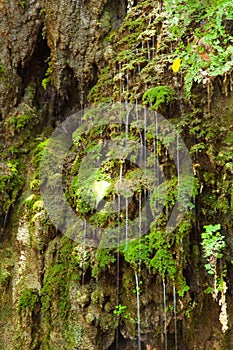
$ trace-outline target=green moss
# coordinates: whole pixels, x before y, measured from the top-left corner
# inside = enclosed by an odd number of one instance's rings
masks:
[[[37,290],[29,289],[27,289],[23,291],[18,303],[18,312],[21,313],[29,312],[30,316],[31,316],[36,305],[39,304],[40,300],[39,295]]]
[[[47,85],[51,83],[52,75],[53,70],[52,63],[50,60],[48,63],[48,67],[45,74],[45,78],[42,80],[41,84],[44,90],[48,89],[47,88]]]
[[[88,101],[94,103],[98,102],[103,103],[107,103],[112,101],[111,97],[108,94],[108,85],[112,85],[110,67],[107,66],[101,70],[98,82],[90,91],[88,95]]]
[[[15,160],[9,160],[8,162],[4,164],[3,169],[1,169],[3,172],[0,178],[0,193],[1,193],[3,197],[2,202],[3,200],[5,213],[9,208],[10,206],[14,204],[17,198],[18,194],[22,187],[24,183],[23,179],[21,175],[22,174],[23,166],[19,161]]]
[[[92,270],[92,273],[93,277],[97,278],[101,272],[105,270],[107,268],[105,267],[110,267],[116,260],[115,254],[114,256],[112,252],[108,249],[101,249],[101,248],[97,250],[96,259],[96,263]]]
[[[8,284],[10,280],[12,272],[12,268],[14,267],[14,262],[12,254],[12,249],[8,247],[3,245],[2,249],[0,249],[0,290],[4,289]]]
[[[4,75],[6,73],[4,67],[3,68],[2,64],[0,64],[0,76]]]
[[[13,130],[18,131],[25,128],[30,122],[34,117],[35,119],[35,114],[33,113],[29,114],[20,114],[12,116],[11,118],[7,120],[7,122],[10,128],[13,128]]]
[[[51,314],[53,309],[54,301],[55,299],[58,309],[59,317],[66,323],[71,305],[70,302],[70,289],[71,285],[74,281],[77,283],[80,277],[79,272],[79,260],[77,260],[76,254],[74,248],[75,246],[73,241],[66,237],[63,237],[61,240],[62,245],[55,259],[49,268],[45,278],[41,292],[41,303],[42,307],[41,310],[47,321],[50,322],[51,318]]]

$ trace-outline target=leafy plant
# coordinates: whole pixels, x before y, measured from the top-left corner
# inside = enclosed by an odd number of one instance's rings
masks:
[[[203,82],[205,84],[213,77],[230,72],[233,66],[232,55],[233,50],[232,43],[232,36],[227,27],[227,22],[232,20],[233,2],[228,0],[214,1],[204,1],[204,7],[203,2],[196,0],[189,1],[175,0],[167,0],[165,5],[165,15],[168,19],[168,30],[171,36],[171,40],[175,42],[177,46],[175,53],[175,57],[179,56],[182,61],[181,67],[183,72],[185,72],[185,81],[186,91],[189,95],[194,82]],[[193,41],[186,42],[188,32]]]
[[[225,237],[221,235],[219,231],[221,227],[220,224],[204,226],[205,232],[201,235],[203,240],[202,243],[204,258],[208,261],[205,265],[206,270],[209,275],[213,275],[213,285],[212,292],[210,288],[207,288],[207,291],[212,293],[213,298],[216,299],[220,290],[221,293],[224,283],[224,278],[226,275],[226,267],[224,267],[220,273],[220,276],[218,276],[217,265],[218,259],[221,259],[223,255],[223,252],[226,246]]]
[[[168,86],[156,86],[158,87],[151,88],[146,91],[143,95],[142,99],[145,105],[146,104],[152,104],[152,109],[158,110],[160,106],[164,103],[168,104],[174,101],[176,97],[176,95],[174,89]]]
[[[120,316],[124,314],[127,308],[127,306],[119,304],[120,305],[116,305],[115,308],[116,309],[112,312],[119,317]]]
[[[219,231],[221,227],[220,223],[215,225],[210,225],[204,226],[205,232],[201,234],[202,240],[202,244],[204,256],[205,259],[207,259],[207,263],[205,265],[206,271],[207,269],[208,274],[215,274],[216,268],[217,259],[218,259],[222,258],[223,252],[226,246],[225,240],[225,237],[221,235]]]

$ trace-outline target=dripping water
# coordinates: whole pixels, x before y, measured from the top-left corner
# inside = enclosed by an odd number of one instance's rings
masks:
[[[128,102],[126,99],[126,122],[125,120],[126,127],[125,125],[126,131],[126,141],[128,140],[129,126],[129,121],[130,109],[128,107]]]
[[[119,63],[119,76],[120,80],[119,78],[120,82],[120,104],[122,101],[122,76],[121,67],[121,63]]]
[[[6,229],[9,212],[9,208],[4,214],[3,229],[3,234],[4,234]]]
[[[143,159],[144,155],[143,144],[143,139],[141,131],[140,133],[140,147],[141,145],[140,149],[139,162],[140,167],[143,166]]]
[[[118,226],[117,245],[117,284],[116,288],[117,290],[117,297],[116,295],[117,301],[117,305],[119,305],[119,284],[120,266],[120,251],[119,253],[120,247],[120,231],[121,233],[120,226],[120,221],[121,203],[121,198],[119,194],[118,196],[117,201],[117,206],[118,222]],[[122,183],[123,165],[122,160],[120,163],[120,167],[119,180],[120,184]],[[116,350],[118,350],[119,336],[119,332],[117,328],[116,335]]]
[[[152,60],[151,59],[150,50],[150,44],[148,40],[147,42],[147,49],[148,61]]]
[[[126,215],[125,230],[125,237],[126,249],[128,246],[128,199],[126,196],[125,201],[126,211]]]
[[[177,133],[176,144],[176,152],[177,168],[177,182],[179,188],[180,180],[180,161],[179,146],[179,136]]]
[[[127,92],[126,99],[126,107],[128,105],[128,101],[129,91],[129,73],[127,69],[126,78],[126,94]]]
[[[139,196],[139,232],[138,230],[139,234],[139,239],[141,238],[142,232],[142,196],[140,191]],[[139,264],[140,262],[140,255],[139,257]]]
[[[179,143],[179,136],[177,133],[177,140],[176,138],[177,143],[176,148],[177,167],[177,182],[178,194],[179,194],[180,178],[180,160]],[[181,236],[180,241],[180,247],[182,253],[183,250],[183,240]],[[183,254],[181,254],[181,264],[183,261]]]
[[[156,184],[158,187],[160,182],[159,175],[159,156],[158,133],[158,115],[156,111],[155,114],[155,130],[154,147],[154,175],[156,180]],[[154,205],[154,211],[156,214],[157,206],[157,200]]]
[[[139,247],[139,251],[138,262],[139,274],[141,270],[141,244],[142,228],[142,195],[140,191],[139,196],[139,203],[138,201],[139,207],[139,222],[138,233]]]
[[[140,319],[140,304],[139,289],[139,285],[138,276],[136,272],[135,274],[136,289],[137,305],[137,322],[138,328],[137,326],[138,334],[138,350],[141,350],[141,334],[140,336],[141,331],[140,326],[141,328]]]
[[[146,171],[147,159],[147,151],[146,146],[147,134],[146,136],[147,130],[147,110],[148,109],[144,108],[144,163],[145,169]]]
[[[173,299],[174,315],[174,326],[175,342],[175,350],[178,350],[177,335],[177,316],[176,311],[177,307],[176,296],[176,289],[174,284],[173,286]]]
[[[84,288],[85,282],[85,267],[84,269],[85,262],[85,258],[83,255],[82,260],[82,289]],[[84,219],[83,224],[84,235],[83,236],[84,240],[83,238],[84,247],[86,245],[87,231],[87,224],[86,219]]]
[[[156,57],[155,56],[155,38],[153,35],[152,40],[152,58]]]
[[[197,216],[198,218],[197,212],[197,208],[196,197],[197,196],[193,195],[194,212],[194,228],[195,240],[199,239],[198,238],[197,221]],[[197,163],[198,161],[198,152],[197,147],[195,152],[194,159],[194,163]],[[196,133],[194,133],[194,138],[193,136],[194,144],[195,146],[197,143]],[[194,170],[194,175],[196,175],[196,173]]]
[[[137,65],[138,69],[138,75],[140,75],[141,71],[141,67],[139,62]],[[137,47],[135,51],[136,52],[136,56],[140,55],[139,54],[139,51]]]
[[[138,113],[138,101],[137,97],[135,101],[136,107],[136,119],[137,121],[139,116]]]
[[[167,347],[167,312],[166,307],[167,309],[166,302],[166,284],[164,278],[163,280],[163,299],[164,315],[164,336],[165,350],[169,349]]]

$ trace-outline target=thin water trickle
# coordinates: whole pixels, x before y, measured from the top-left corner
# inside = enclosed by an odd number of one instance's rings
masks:
[[[174,326],[175,342],[175,350],[178,350],[177,333],[177,310],[176,312],[177,308],[176,295],[176,288],[174,284],[173,286],[173,299],[174,315]]]
[[[177,142],[176,149],[176,157],[177,162],[176,167],[177,165],[177,182],[179,187],[180,181],[180,161],[179,146],[179,136],[177,133],[176,144]]]
[[[136,119],[137,121],[139,117],[138,112],[138,100],[136,97],[135,101],[136,109],[135,107],[136,111]]]
[[[142,167],[143,167],[144,163],[144,156],[143,141],[143,137],[141,131],[139,135],[140,139],[140,144],[139,159],[139,166]]]
[[[128,140],[129,126],[129,118],[130,112],[128,107],[127,109],[128,103],[127,101],[126,103],[126,110],[127,108],[126,115],[126,122],[125,120],[126,126],[126,140]]]
[[[6,229],[8,217],[9,211],[8,209],[7,211],[4,215],[3,228],[3,235]]]
[[[120,165],[120,171],[119,180],[121,184],[122,182],[123,168],[123,163],[121,160]]]
[[[139,62],[138,64],[138,72],[139,76],[141,72],[141,67]]]
[[[84,94],[85,94],[83,89],[81,89],[80,98],[80,103],[81,109],[83,112],[84,108]]]
[[[119,305],[119,288],[120,280],[119,282],[120,270],[120,252],[119,254],[120,246],[120,234],[121,230],[120,225],[120,221],[121,203],[121,197],[122,196],[118,195],[117,202],[117,206],[118,222],[118,226],[117,245],[117,272],[116,291],[116,304]],[[123,164],[124,163],[120,162],[120,169],[119,178],[119,182],[122,183],[123,168]],[[116,333],[116,350],[120,349],[119,348],[119,332],[117,328]]]
[[[129,87],[129,73],[127,69],[126,78],[126,83],[127,93],[127,97],[128,99]]]
[[[166,297],[166,284],[164,278],[163,280],[163,298],[164,314],[164,338],[165,350],[169,349],[167,347],[167,314]]]
[[[85,258],[83,255],[82,260],[82,289],[84,288],[85,282],[85,267],[84,269],[85,262]],[[85,218],[83,221],[83,230],[84,232],[83,237],[84,247],[86,243],[87,233],[87,223]]]
[[[129,88],[129,73],[127,69],[126,76],[126,89],[125,100],[126,116],[126,136],[128,139],[128,125],[129,111],[128,104]]]
[[[155,38],[153,35],[152,40],[152,60],[155,56]]]
[[[156,129],[155,136],[156,134],[155,143],[156,143],[155,150],[156,155],[155,160],[155,171],[156,171],[155,175],[157,182],[157,184],[158,186],[160,181],[159,176],[159,144],[158,139],[159,141],[158,124],[158,114],[159,113],[155,112],[155,125]]]
[[[150,50],[150,44],[148,40],[147,42],[147,51],[148,61],[152,60],[151,59]]]
[[[138,232],[139,248],[139,252],[138,261],[139,273],[141,270],[141,244],[142,228],[142,195],[140,191],[139,196],[139,223]]]
[[[126,214],[125,229],[125,237],[126,249],[128,246],[128,219],[129,221],[128,214],[128,199],[126,196],[125,200]]]
[[[146,146],[147,134],[147,110],[148,109],[144,108],[144,163],[145,169],[146,171],[147,159],[147,150],[146,148],[147,144]]]
[[[160,182],[159,173],[159,141],[158,136],[159,138],[158,125],[158,114],[159,113],[155,112],[155,136],[153,144],[154,150],[154,169],[155,185],[158,186],[159,186]],[[154,213],[157,213],[157,208],[158,202],[156,199],[153,204],[154,204]]]
[[[139,239],[141,238],[142,230],[142,195],[140,191],[139,196]],[[140,262],[140,258],[139,256],[139,260]]]
[[[121,67],[121,63],[119,63],[119,74],[120,88],[120,97],[119,95],[120,99],[119,97],[120,100],[120,104],[122,101],[122,76]]]
[[[137,64],[138,68],[138,75],[140,75],[141,71],[140,63]],[[136,56],[140,55],[139,54],[139,51],[137,47],[135,51],[136,52]]]
[[[137,273],[135,273],[136,290],[137,304],[137,322],[138,328],[137,326],[138,334],[138,350],[141,350],[141,329],[140,314],[140,297],[139,282]]]

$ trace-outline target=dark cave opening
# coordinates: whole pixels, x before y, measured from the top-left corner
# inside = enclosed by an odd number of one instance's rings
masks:
[[[38,83],[40,83],[43,78],[48,67],[48,59],[50,56],[50,50],[47,44],[47,42],[42,36],[42,32],[40,31],[38,35],[37,41],[35,45],[34,51],[30,59],[25,65],[25,67],[21,62],[18,67],[17,70],[18,75],[22,78],[22,96],[24,93],[25,89],[32,79]]]

